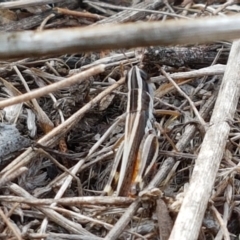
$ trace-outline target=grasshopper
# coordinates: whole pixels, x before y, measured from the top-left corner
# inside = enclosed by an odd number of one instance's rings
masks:
[[[153,90],[146,73],[135,65],[128,73],[126,78],[128,86],[128,98],[126,114],[127,114],[125,124],[125,131],[124,138],[119,147],[116,153],[111,173],[106,186],[105,185],[104,192],[110,196],[115,190],[117,196],[136,196],[140,190],[142,190],[146,183],[146,180],[149,176],[158,155],[158,140],[153,127],[154,118],[153,115]]]

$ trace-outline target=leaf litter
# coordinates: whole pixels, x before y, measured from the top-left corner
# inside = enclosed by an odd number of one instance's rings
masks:
[[[34,90],[68,79],[96,67],[84,80],[40,96],[29,98],[10,107],[6,106],[1,108],[0,142],[0,165],[1,207],[0,216],[3,220],[0,226],[2,239],[131,239],[168,239],[191,180],[193,170],[207,127],[202,125],[209,122],[225,69],[232,42],[218,42],[205,45],[137,48],[133,49],[121,49],[104,51],[47,56],[5,60],[0,63],[0,97],[1,101],[28,93],[34,94]],[[1,31],[37,30],[76,27],[87,27],[108,22],[115,23],[133,21],[161,21],[186,17],[190,19],[218,14],[231,15],[239,11],[238,3],[229,4],[213,1],[207,5],[199,1],[171,2],[163,4],[158,1],[154,4],[138,1],[108,1],[67,1],[49,4],[44,3],[23,5],[18,1],[0,3],[1,13]],[[109,176],[116,151],[124,134],[125,114],[127,99],[127,89],[124,78],[131,65],[142,65],[155,87],[154,108],[154,116],[161,134],[158,138],[160,147],[156,165],[156,173],[149,181],[148,187],[136,198],[109,196],[102,196],[103,190]],[[225,151],[214,184],[209,205],[206,209],[198,239],[236,239],[239,235],[239,117],[237,108],[233,119],[230,123],[231,127]],[[169,77],[175,80],[180,89],[176,89],[169,81]],[[98,64],[104,64],[104,68],[97,69]],[[116,229],[116,235],[112,234],[111,229]],[[126,11],[135,7],[138,11]]]

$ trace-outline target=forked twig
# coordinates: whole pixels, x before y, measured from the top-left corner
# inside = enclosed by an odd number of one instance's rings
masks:
[[[16,225],[13,225],[9,219],[8,219],[0,207],[0,216],[3,221],[4,223],[5,221],[5,223],[15,236],[18,240],[22,240],[22,238],[20,234],[19,233],[20,231],[18,230],[17,232]]]
[[[131,220],[134,214],[138,208],[140,203],[140,199],[138,197],[130,206],[121,217],[120,219],[115,225],[109,232],[104,239],[105,240],[113,240],[118,239],[119,235],[120,235]]]
[[[191,99],[187,96],[175,82],[164,70],[163,68],[160,68],[160,70],[165,77],[170,81],[181,95],[186,98],[193,110],[200,123],[201,123],[204,128],[206,128],[207,125],[206,124],[204,120],[199,113]]]

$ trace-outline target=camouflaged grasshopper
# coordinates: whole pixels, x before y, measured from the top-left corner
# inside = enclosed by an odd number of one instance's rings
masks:
[[[136,196],[140,190],[142,190],[146,183],[145,181],[149,176],[158,155],[158,140],[153,127],[154,118],[153,117],[153,90],[151,85],[148,80],[147,74],[136,66],[132,67],[127,76],[128,92],[127,113],[125,125],[125,132],[124,139],[121,143],[116,154],[108,182],[103,191],[108,195],[112,195],[113,191],[116,191],[116,196]]]

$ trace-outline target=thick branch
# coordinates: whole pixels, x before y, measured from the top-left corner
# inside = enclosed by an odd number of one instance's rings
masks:
[[[205,18],[193,20],[179,20],[178,22],[171,20],[164,22],[142,22],[123,24],[118,25],[98,26],[82,28],[61,29],[53,30],[47,30],[39,32],[34,31],[1,33],[0,38],[1,45],[0,49],[0,58],[3,59],[5,58],[39,56],[49,54],[54,54],[83,52],[104,49],[113,49],[157,45],[168,46],[166,45],[179,44],[204,43],[223,39],[228,40],[235,39],[240,37],[240,16],[234,16],[226,18]]]
[[[176,67],[183,67],[181,66],[189,67],[197,69],[211,65],[214,60],[221,49],[221,46],[217,45],[212,45],[210,46],[184,47],[159,47],[159,46],[147,48],[144,55],[144,60],[145,66],[149,64],[150,65],[158,64],[162,65],[166,65]],[[220,52],[219,56],[217,59],[216,63],[226,64],[228,58],[229,50]]]

